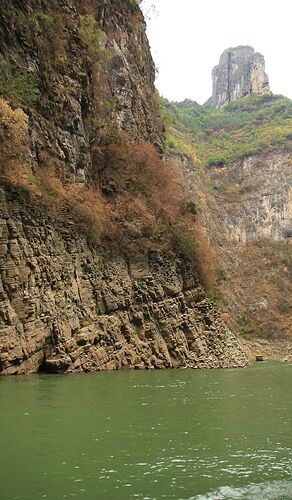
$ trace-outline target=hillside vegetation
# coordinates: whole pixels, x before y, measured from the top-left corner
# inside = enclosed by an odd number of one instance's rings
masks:
[[[280,95],[269,94],[262,96],[250,96],[233,102],[218,110],[212,109],[207,106],[202,106],[190,100],[186,100],[180,103],[171,102],[162,97],[162,106],[169,122],[174,126],[169,128],[166,139],[167,149],[171,151],[188,153],[192,152],[196,155],[203,165],[223,165],[250,155],[256,154],[265,150],[272,150],[286,143],[287,139],[292,139],[292,101]]]
[[[186,172],[189,177],[205,231],[217,251],[217,262],[219,273],[209,288],[214,299],[224,312],[225,320],[232,330],[248,341],[280,342],[291,337],[291,244],[289,218],[289,186],[292,144],[292,101],[280,95],[267,94],[263,96],[250,96],[232,102],[221,109],[212,109],[206,105],[202,106],[190,100],[174,103],[162,98],[161,104],[166,121],[166,144],[169,152],[182,153],[195,158],[195,167],[192,173]],[[259,226],[267,227],[268,221],[277,215],[276,210],[280,211],[282,206],[282,217],[277,224],[287,219],[283,240],[266,236]],[[242,232],[245,227],[254,227],[254,233],[242,240],[236,238],[236,231]],[[251,172],[243,168],[243,158],[254,157],[250,163],[255,169]]]

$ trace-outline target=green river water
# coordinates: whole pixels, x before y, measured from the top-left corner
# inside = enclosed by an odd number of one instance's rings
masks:
[[[209,371],[189,370],[113,372],[73,375],[40,375],[0,378],[0,500],[32,500],[74,498],[83,500],[110,499],[198,499],[292,499],[292,364],[263,362],[245,369],[213,370]]]

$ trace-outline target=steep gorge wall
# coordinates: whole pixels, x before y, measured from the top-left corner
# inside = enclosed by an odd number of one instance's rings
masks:
[[[84,238],[75,238],[65,226],[62,232],[57,231],[36,207],[32,207],[32,212],[15,202],[11,194],[6,195],[1,191],[1,243],[0,368],[2,373],[10,374],[33,372],[40,370],[55,372],[130,368],[213,367],[244,366],[246,358],[236,339],[222,322],[219,314],[205,295],[196,275],[184,262],[156,252],[151,252],[140,258],[127,259],[121,255],[106,256],[96,249],[90,248]]]
[[[72,0],[46,2],[42,0],[26,0],[22,2],[1,0],[0,40],[0,51],[2,62],[6,60],[8,68],[16,60],[25,74],[34,78],[38,86],[39,98],[34,105],[24,106],[30,117],[31,148],[33,159],[41,166],[46,166],[51,159],[57,161],[68,174],[82,180],[92,174],[90,143],[94,135],[99,139],[104,133],[109,133],[112,125],[129,132],[133,139],[145,139],[161,149],[161,142],[155,121],[157,114],[154,83],[155,70],[146,35],[144,20],[141,12],[134,2],[117,0],[90,0],[83,2]],[[88,29],[89,51],[81,36],[81,16],[94,16],[99,34],[96,40],[91,41],[92,33]]]
[[[184,152],[189,155],[177,154],[176,162],[178,170],[183,172],[185,181],[196,205],[202,234],[207,242],[204,254],[214,254],[206,275],[209,281],[209,286],[221,307],[225,321],[233,331],[240,335],[253,352],[280,359],[291,358],[292,318],[292,193],[291,116],[292,104],[290,99],[269,93],[268,79],[264,69],[264,58],[251,47],[243,46],[225,50],[221,57],[219,65],[213,69],[213,97],[202,107],[188,99],[179,104],[164,100],[165,109],[172,114],[174,126],[168,132],[169,151]]]
[[[290,352],[291,358],[292,312],[292,238],[292,188],[292,157],[290,148],[279,146],[277,151],[263,153],[251,156],[220,169],[210,169],[210,180],[222,188],[213,203],[213,212],[218,225],[214,230],[221,249],[224,249],[225,279],[221,284],[222,293],[229,298],[230,306],[226,313],[230,320],[229,325],[242,334],[251,348],[273,358],[286,359]]]
[[[67,212],[57,223],[37,200],[3,181],[1,191],[0,251],[0,370],[2,374],[30,373],[38,371],[65,372],[128,368],[197,367],[244,366],[247,361],[246,355],[235,337],[225,325],[213,305],[206,297],[196,273],[184,259],[169,252],[146,251],[140,256],[128,255],[88,243],[86,237],[75,230],[73,221]],[[87,1],[81,6],[77,0],[52,1],[30,0],[22,2],[1,0],[1,56],[7,68],[15,58],[26,75],[36,75],[40,99],[34,104],[21,103],[28,115],[31,144],[30,159],[35,168],[48,168],[52,163],[65,173],[68,181],[90,182],[93,172],[91,144],[93,135],[98,145],[118,129],[129,133],[132,140],[146,140],[162,151],[154,85],[154,68],[145,32],[144,20],[136,2],[115,0]],[[80,37],[80,16],[89,14],[95,18],[102,37],[95,68]]]
[[[225,167],[210,167],[209,174],[214,186],[221,190],[221,198],[223,202],[219,203],[222,213],[222,222],[227,237],[230,241],[245,243],[261,239],[282,240],[291,236],[292,232],[292,157],[291,153],[280,147],[277,152],[269,152],[248,157]]]
[[[259,354],[272,359],[291,360],[292,340],[292,246],[291,231],[292,227],[291,208],[291,150],[280,145],[278,151],[259,153],[222,167],[212,166],[205,173],[185,157],[178,157],[176,161],[179,170],[184,172],[186,184],[193,194],[194,200],[201,200],[200,216],[206,234],[216,250],[219,274],[214,285],[218,297],[221,302],[222,317],[232,330],[241,336],[243,342],[253,355]]]

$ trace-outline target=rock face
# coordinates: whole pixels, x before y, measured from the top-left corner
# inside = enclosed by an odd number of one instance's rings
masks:
[[[193,191],[194,198],[204,200],[201,215],[206,232],[216,248],[221,250],[218,257],[222,271],[222,279],[217,283],[226,303],[222,306],[223,317],[231,329],[241,335],[245,345],[250,351],[250,355],[264,354],[265,359],[291,360],[292,340],[291,336],[292,312],[292,200],[291,196],[292,176],[291,166],[292,154],[288,147],[279,146],[278,151],[266,151],[220,167],[210,167],[202,174],[199,169],[195,169],[190,161],[183,157],[177,159],[178,169],[183,172],[189,189]],[[207,185],[220,186],[220,190],[213,189],[211,193]]]
[[[176,368],[181,367],[204,368],[244,366],[247,361],[245,353],[234,336],[223,323],[218,312],[206,297],[195,273],[183,262],[173,257],[152,252],[140,258],[126,260],[122,255],[108,256],[88,246],[85,239],[72,237],[69,230],[57,231],[36,207],[24,208],[24,203],[15,204],[13,193],[5,193],[1,190],[0,250],[0,373],[5,374],[17,374],[41,371],[64,372],[132,368]]]
[[[23,192],[1,181],[0,206],[0,373],[5,374],[33,373],[38,371],[65,372],[129,368],[214,367],[243,366],[247,363],[246,355],[234,336],[222,321],[218,312],[206,297],[195,272],[177,255],[150,252],[139,258],[129,257],[87,244],[86,238],[74,231],[74,224],[67,213],[57,225],[38,203]],[[68,181],[90,182],[94,169],[90,148],[92,134],[96,136],[98,145],[106,134],[111,134],[111,124],[130,134],[132,140],[146,140],[162,150],[160,137],[154,83],[155,70],[145,32],[145,23],[137,2],[130,0],[105,0],[101,2],[72,0],[46,2],[31,0],[13,2],[1,0],[1,8],[5,14],[0,20],[1,55],[8,69],[11,61],[16,55],[27,74],[36,74],[40,92],[36,105],[24,107],[30,118],[31,160],[34,169],[56,165]],[[87,15],[86,32],[96,21],[104,51],[90,61],[88,50],[100,50],[100,44],[88,48],[82,39],[82,16]]]
[[[253,48],[248,46],[241,46],[233,48],[227,49],[220,57],[219,65],[215,67],[212,72],[213,89],[212,98],[212,107],[219,108],[232,101],[248,95],[262,95],[270,92],[268,77],[265,71],[265,64],[264,57],[260,54],[255,52]]]
[[[228,240],[238,243],[246,243],[262,239],[274,241],[290,238],[292,234],[292,157],[291,153],[279,148],[279,151],[248,157],[222,168],[215,167],[208,169],[212,182],[226,184],[226,190],[224,203],[220,203],[221,218],[223,223],[224,232]]]
[[[146,35],[144,18],[138,6],[133,1],[105,0],[97,3],[93,0],[82,2],[75,0],[54,1],[50,3],[27,0],[19,3],[1,0],[1,11],[6,13],[0,18],[0,55],[9,68],[15,57],[26,73],[33,76],[38,83],[39,101],[29,109],[32,159],[41,167],[56,161],[68,177],[81,181],[90,180],[92,172],[92,161],[90,155],[90,142],[94,133],[97,137],[108,132],[113,124],[121,130],[130,133],[133,139],[147,140],[161,150],[162,146],[157,128],[156,97],[154,84],[155,70]],[[104,49],[90,57],[94,47],[88,47],[82,38],[82,15],[96,20],[94,29],[98,29],[104,40]]]

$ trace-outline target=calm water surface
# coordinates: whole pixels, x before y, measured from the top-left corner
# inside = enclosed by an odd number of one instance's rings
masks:
[[[110,499],[184,499],[292,499],[292,364],[271,363],[260,363],[247,369],[204,371],[191,370],[175,371],[116,372],[73,375],[40,375],[0,379],[0,500],[30,500],[74,498],[83,500]]]

